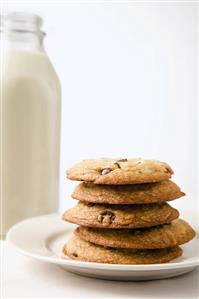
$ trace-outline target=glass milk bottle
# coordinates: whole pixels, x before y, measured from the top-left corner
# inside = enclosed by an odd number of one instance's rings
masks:
[[[51,63],[43,47],[43,39],[45,35],[41,30],[42,20],[39,16],[16,12],[1,16],[1,89],[1,207],[1,237],[5,237],[7,230],[13,225],[19,221],[26,218],[57,211],[59,192],[59,158],[60,136],[60,87],[59,80]]]

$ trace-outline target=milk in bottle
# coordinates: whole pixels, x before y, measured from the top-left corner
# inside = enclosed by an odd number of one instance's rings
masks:
[[[55,212],[58,204],[59,174],[60,118],[60,87],[59,80],[51,63],[43,47],[43,40],[44,34],[41,30],[42,21],[40,17],[33,15],[17,13],[9,13],[1,18],[1,34],[3,35],[1,51],[1,139],[1,213],[2,217],[1,236],[4,237],[7,231],[12,225],[25,218],[37,215]]]

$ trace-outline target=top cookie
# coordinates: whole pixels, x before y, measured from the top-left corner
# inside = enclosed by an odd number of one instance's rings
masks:
[[[135,184],[151,182],[156,182],[169,179],[173,173],[173,171],[167,163],[161,162],[155,160],[133,159],[116,159],[103,158],[99,159],[85,160],[75,165],[67,171],[67,178],[73,180],[89,182],[93,182],[95,184],[110,184],[114,185],[131,184]]]

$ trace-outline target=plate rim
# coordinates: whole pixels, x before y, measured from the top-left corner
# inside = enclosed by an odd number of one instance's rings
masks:
[[[27,250],[20,248],[20,246],[16,245],[12,238],[13,233],[18,229],[16,228],[23,226],[26,222],[30,222],[36,219],[40,218],[40,219],[48,217],[53,217],[57,218],[60,217],[60,213],[53,213],[51,214],[47,214],[29,218],[23,220],[17,223],[8,230],[6,237],[6,239],[11,246],[13,247],[20,253],[31,258],[50,263],[65,266],[70,266],[74,268],[94,269],[99,270],[109,270],[132,271],[152,271],[178,269],[188,268],[195,267],[199,266],[199,256],[197,256],[181,262],[164,263],[154,264],[134,265],[128,264],[115,264],[101,263],[81,261],[69,259],[65,259],[61,257],[56,256],[46,256],[41,254],[33,253]]]

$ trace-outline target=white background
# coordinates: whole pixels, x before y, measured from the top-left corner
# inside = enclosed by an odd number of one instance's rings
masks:
[[[141,157],[158,159],[169,162],[175,171],[174,179],[182,188],[187,193],[187,197],[174,202],[174,206],[187,209],[196,208],[197,186],[197,80],[197,4],[190,1],[186,3],[178,2],[158,2],[96,1],[7,1],[4,7],[8,10],[17,10],[34,12],[44,17],[44,29],[47,33],[45,44],[46,49],[60,78],[62,87],[62,122],[60,211],[75,203],[70,198],[74,183],[65,180],[65,169],[81,159],[103,156]]]

